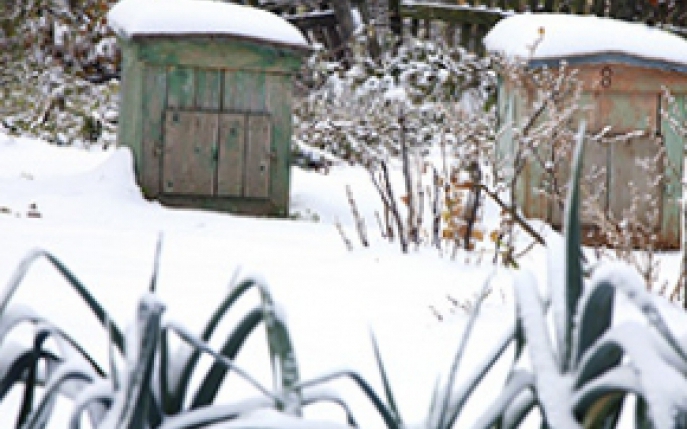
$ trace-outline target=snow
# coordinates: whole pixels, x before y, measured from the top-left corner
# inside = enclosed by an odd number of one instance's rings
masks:
[[[264,10],[230,3],[207,0],[122,0],[113,7],[108,14],[108,23],[120,36],[129,37],[151,35],[163,35],[203,34],[237,36],[267,41],[307,49],[308,43],[297,28],[278,16]]]
[[[612,53],[619,53],[651,60],[656,60],[683,65],[687,65],[687,40],[657,28],[647,26],[641,23],[632,23],[603,17],[536,13],[538,14],[520,14],[509,17],[499,22],[485,37],[484,42],[488,51],[502,53],[509,57],[516,57],[527,60],[532,59],[557,59],[566,57]]]
[[[437,378],[446,376],[485,280],[490,278],[491,291],[483,302],[454,384],[458,390],[513,326],[512,271],[492,265],[489,252],[481,257],[460,252],[455,260],[426,245],[402,255],[396,243],[387,243],[381,236],[373,213],[382,206],[365,169],[333,164],[327,174],[292,168],[291,219],[262,219],[191,209],[172,209],[144,199],[135,182],[131,154],[127,148],[85,149],[52,146],[42,141],[0,136],[0,286],[10,281],[17,266],[33,248],[43,248],[57,257],[86,285],[120,328],[132,325],[141,297],[149,304],[158,300],[166,305],[165,322],[197,335],[226,293],[233,279],[244,279],[255,273],[269,286],[280,318],[287,318],[303,382],[344,369],[356,370],[381,394],[382,387],[369,334],[372,330],[405,422],[418,423],[426,419]],[[107,369],[109,356],[108,335],[51,265],[40,258],[29,270],[9,303],[18,315],[35,313],[50,319],[81,343]],[[469,427],[499,393],[508,371],[507,362],[499,362],[466,405],[455,427]],[[264,386],[270,386],[269,360],[263,335],[250,338],[236,363]],[[335,389],[351,406],[362,428],[379,428],[383,424],[351,381],[335,380],[322,387]],[[546,249],[536,248],[520,260],[522,270],[530,270],[540,286],[547,277]],[[359,245],[346,195],[346,185],[350,187],[368,228],[369,248]],[[230,404],[256,396],[255,388],[237,377],[228,390],[220,392],[223,403]],[[340,409],[322,404],[305,410],[312,427],[322,427],[320,420],[344,422]],[[0,403],[0,427],[10,427],[20,394]],[[148,295],[158,238],[162,236],[162,245],[155,298]],[[668,323],[678,332],[684,332],[683,314],[676,308]],[[348,252],[333,223],[339,220],[355,249]],[[27,336],[17,329],[7,339],[26,347]],[[249,293],[239,303],[248,310],[261,301]],[[64,417],[50,422],[48,429],[63,427],[71,409],[67,403]],[[258,412],[252,417],[259,423],[283,417]],[[676,253],[662,256],[669,267],[680,263]],[[223,327],[209,345],[219,348]],[[565,387],[550,385],[560,397],[567,394]],[[553,263],[548,266],[557,274],[562,267]],[[395,169],[391,178],[401,179]]]

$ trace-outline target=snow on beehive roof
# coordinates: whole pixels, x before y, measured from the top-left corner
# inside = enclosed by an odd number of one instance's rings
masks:
[[[119,34],[124,37],[151,36],[176,36],[188,34],[217,36],[221,35],[260,40],[300,48],[307,48],[308,44],[299,30],[281,17],[266,11],[246,6],[209,0],[122,0],[113,7],[108,14],[109,25]]]
[[[683,69],[687,62],[687,40],[665,31],[639,23],[633,23],[602,17],[555,14],[517,14],[502,20],[488,33],[484,40],[487,51],[502,53],[509,57],[518,57],[522,59],[540,60],[555,59],[603,54],[617,54],[681,65],[676,69]],[[531,51],[533,44],[537,49]]]

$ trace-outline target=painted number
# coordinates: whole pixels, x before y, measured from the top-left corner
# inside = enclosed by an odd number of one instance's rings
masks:
[[[601,86],[604,88],[608,88],[610,87],[612,83],[612,79],[613,71],[610,66],[606,66],[601,69]]]

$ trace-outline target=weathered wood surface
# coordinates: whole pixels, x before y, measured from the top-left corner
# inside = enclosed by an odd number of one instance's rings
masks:
[[[123,73],[119,131],[120,143],[132,147],[138,180],[145,195],[171,205],[187,205],[255,214],[287,215],[288,208],[291,126],[291,102],[292,80],[300,65],[302,54],[292,50],[246,41],[209,39],[198,37],[121,40],[125,57]]]
[[[574,65],[583,84],[584,115],[590,133],[595,134],[610,126],[606,135],[611,137],[641,130],[642,134],[627,141],[589,142],[585,148],[583,172],[590,193],[583,193],[583,199],[595,198],[598,207],[604,210],[615,220],[622,219],[624,212],[634,205],[640,220],[655,229],[659,245],[666,248],[677,248],[680,243],[680,212],[682,165],[685,139],[672,129],[666,110],[672,108],[680,121],[687,120],[687,79],[684,74],[660,69],[659,63],[654,70],[631,65],[608,63]],[[562,212],[554,201],[543,199],[539,190],[545,187],[546,174],[539,163],[531,162],[525,168],[520,179],[516,197],[526,216],[543,219],[556,226],[562,226]],[[531,109],[534,101],[534,94],[522,89],[515,83],[505,80],[499,87],[498,113],[503,123],[516,123],[523,120]],[[507,160],[516,150],[513,133],[506,133],[499,138],[498,148],[501,159]],[[556,167],[554,173],[559,184],[566,183],[569,178],[569,163],[551,161]],[[662,87],[669,89],[675,98],[674,104],[667,105]],[[547,159],[552,151],[540,147],[540,155]],[[584,225],[593,225],[592,219],[585,215],[582,220]],[[638,160],[643,160],[648,169],[637,165]],[[640,195],[652,195],[652,199],[635,198]],[[602,82],[601,77],[611,75],[612,79]],[[592,179],[591,171],[597,172]]]

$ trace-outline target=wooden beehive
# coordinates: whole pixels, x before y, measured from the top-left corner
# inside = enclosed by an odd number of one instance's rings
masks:
[[[535,53],[527,63],[530,68],[546,67],[556,70],[563,60],[570,69],[575,69],[582,84],[582,102],[585,113],[578,119],[585,119],[589,134],[595,134],[610,126],[607,137],[627,135],[632,132],[642,134],[629,140],[604,143],[587,141],[583,163],[583,177],[594,170],[596,182],[587,185],[604,191],[584,198],[597,198],[596,205],[606,211],[610,219],[620,220],[632,205],[640,218],[646,214],[645,226],[657,235],[656,243],[662,248],[677,248],[680,244],[680,233],[684,140],[670,125],[664,109],[673,107],[682,120],[687,119],[687,63],[664,58],[649,58],[629,50],[575,53],[569,52],[563,56],[550,55],[540,59]],[[559,228],[562,223],[562,214],[559,205],[539,191],[547,186],[543,181],[550,180],[540,162],[528,162],[522,172],[515,197],[526,217],[543,219]],[[500,80],[498,111],[501,123],[518,123],[533,111],[536,90],[518,82],[512,82],[504,77]],[[552,159],[551,165],[560,165],[554,173],[559,183],[568,181],[568,163]],[[504,133],[498,144],[502,153],[513,151],[512,133]],[[637,166],[638,159],[650,162],[652,174]],[[590,230],[596,228],[591,218],[583,215],[582,221]],[[669,104],[665,98],[666,90],[674,97],[675,104]],[[658,204],[658,211],[653,210],[653,204]],[[648,194],[651,198],[636,198]],[[544,149],[541,153],[553,153]],[[648,215],[657,212],[658,216]]]
[[[114,7],[110,14],[111,24],[117,31],[123,58],[118,142],[133,149],[138,182],[146,196],[173,206],[192,207],[251,214],[284,216],[288,214],[290,172],[291,100],[293,78],[308,50],[307,44],[296,28],[274,15],[244,6],[200,0],[183,1],[125,0]]]

